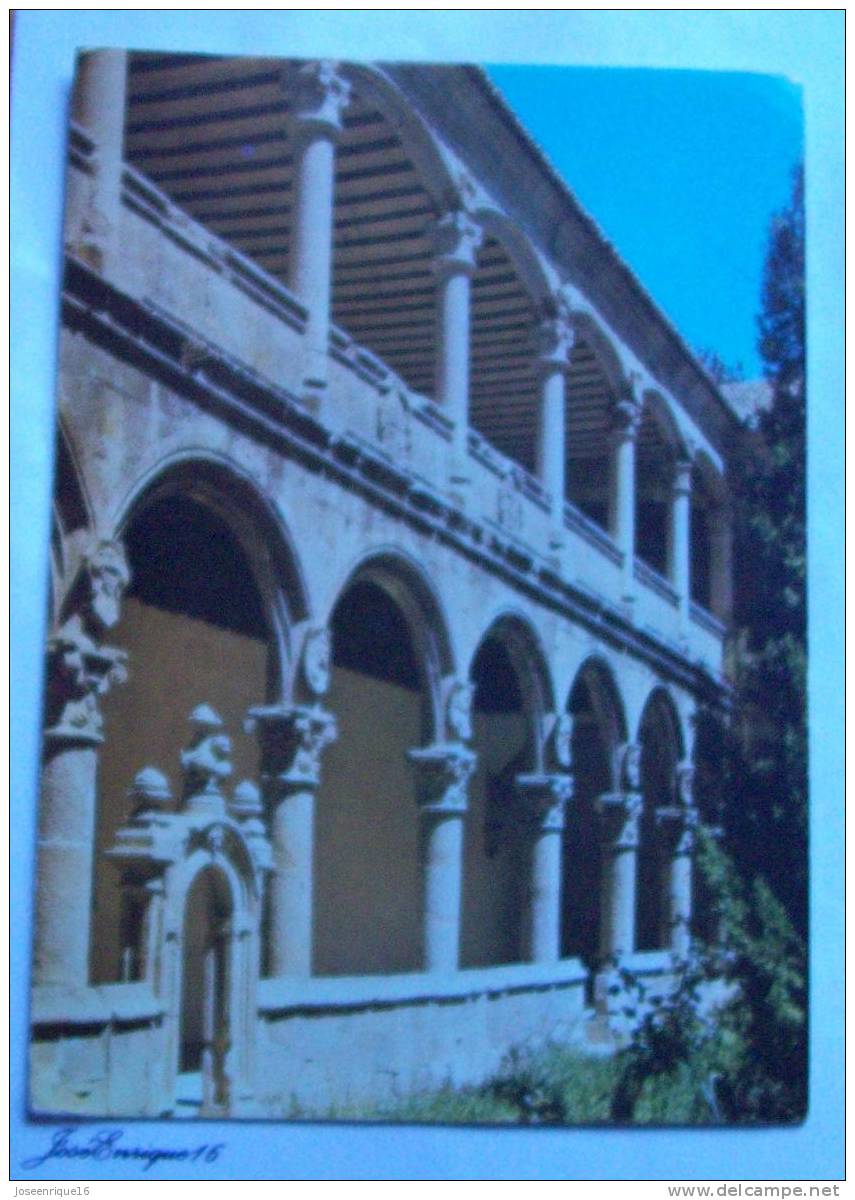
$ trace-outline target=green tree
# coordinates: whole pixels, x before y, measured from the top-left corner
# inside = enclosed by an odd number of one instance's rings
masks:
[[[766,262],[758,343],[771,393],[771,405],[760,414],[756,430],[746,432],[732,479],[736,505],[736,625],[739,631],[735,668],[735,707],[730,735],[724,819],[734,853],[750,877],[764,875],[802,936],[807,924],[807,816],[805,454],[805,307],[803,177],[801,169],[795,171],[790,205],[773,219]]]

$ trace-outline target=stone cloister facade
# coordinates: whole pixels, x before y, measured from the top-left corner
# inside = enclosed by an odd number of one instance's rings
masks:
[[[724,472],[734,421],[708,378],[477,69],[151,55],[108,50],[80,56],[69,139],[52,574],[33,962],[31,1104],[39,1113],[271,1116],[323,1111],[486,1078],[511,1048],[555,1041],[608,1045],[613,970],[623,964],[664,988],[693,933],[694,749],[698,712],[727,703],[722,651],[729,613],[729,517]]]

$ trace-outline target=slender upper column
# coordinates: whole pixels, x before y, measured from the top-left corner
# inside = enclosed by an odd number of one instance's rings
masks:
[[[435,398],[455,423],[452,462],[452,481],[462,482],[469,476],[466,467],[468,455],[471,279],[476,269],[476,256],[482,240],[482,231],[464,211],[456,210],[441,217],[432,227],[435,254],[433,266],[437,281],[436,311],[437,315],[437,329]]]
[[[612,460],[610,502],[612,534],[623,555],[622,599],[631,602],[635,594],[634,562],[635,556],[636,444],[641,415],[641,406],[633,396],[627,396],[615,404],[612,440]]]
[[[573,792],[573,776],[567,773],[517,775],[516,783],[531,839],[530,882],[530,901],[526,942],[527,957],[534,962],[546,963],[557,962],[560,957],[561,930],[562,838],[565,822],[565,810]]]
[[[100,644],[100,635],[118,621],[121,598],[130,578],[122,546],[113,542],[100,542],[86,557],[66,607],[70,614],[48,643],[47,690],[38,833],[38,856],[35,923],[34,983],[83,987],[88,984],[98,749],[103,739],[99,699],[113,683],[125,679],[125,654]]]
[[[289,125],[294,160],[289,277],[290,288],[307,309],[308,319],[305,337],[306,350],[303,385],[307,397],[317,399],[326,388],[331,302],[335,157],[335,143],[342,130],[342,115],[349,101],[350,88],[333,63],[322,61],[307,64],[286,78],[285,85],[291,107]]]
[[[256,732],[260,743],[262,788],[270,816],[270,832],[273,849],[273,871],[270,882],[270,963],[273,976],[310,976],[312,964],[314,815],[315,797],[320,781],[320,763],[323,749],[336,738],[336,722],[332,714],[316,704],[311,706],[278,705],[254,708],[248,712],[247,730]]]
[[[676,770],[677,803],[672,806],[663,806],[656,810],[656,819],[665,836],[667,859],[665,886],[665,906],[666,936],[673,953],[682,958],[686,958],[691,946],[691,932],[693,884],[693,858],[698,820],[698,814],[693,797],[694,767],[689,763],[681,763]]]
[[[79,228],[69,231],[72,250],[105,274],[113,274],[119,245],[118,232],[120,214],[124,132],[127,92],[127,52],[123,50],[99,50],[80,55],[72,105],[72,116],[91,136],[95,147],[94,168],[88,200],[84,204]]]
[[[675,463],[672,487],[670,534],[669,543],[671,580],[678,595],[680,629],[683,634],[688,628],[691,587],[691,499],[692,465],[690,461],[679,460]]]
[[[636,888],[637,860],[643,800],[640,791],[640,770],[641,748],[636,744],[627,744],[621,750],[621,776],[622,790],[600,796],[597,804],[601,815],[604,847],[604,874],[602,900],[601,950],[604,958],[633,952],[635,946]]]
[[[574,343],[574,335],[567,316],[562,314],[545,318],[537,327],[535,367],[539,380],[540,395],[537,452],[537,473],[552,502],[553,546],[559,546],[563,543],[566,457],[565,378],[569,355]]]

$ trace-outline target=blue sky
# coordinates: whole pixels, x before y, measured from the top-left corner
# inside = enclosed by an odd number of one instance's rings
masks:
[[[744,73],[636,69],[494,66],[487,69],[492,80],[577,197],[691,347],[713,349],[729,364],[741,362],[749,378],[762,373],[755,345],[755,320],[759,307],[770,216],[789,201],[791,168],[803,158],[801,89],[779,77]]]

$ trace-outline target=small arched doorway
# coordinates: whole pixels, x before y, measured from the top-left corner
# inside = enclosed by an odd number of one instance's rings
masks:
[[[226,1065],[232,1039],[229,987],[233,972],[231,957],[234,911],[227,880],[217,867],[207,867],[197,875],[186,896],[182,936],[181,1016],[177,1102],[179,1107],[194,1107],[207,1114],[226,1110],[229,1102]]]

